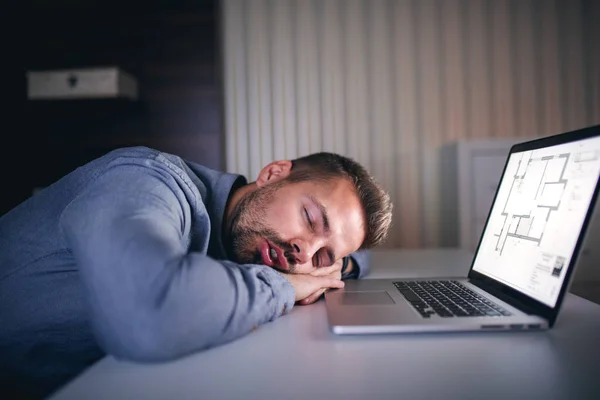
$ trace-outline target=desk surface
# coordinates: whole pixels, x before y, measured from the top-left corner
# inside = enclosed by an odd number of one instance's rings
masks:
[[[169,363],[157,365],[142,365],[117,361],[111,357],[104,358],[56,393],[51,399],[96,399],[117,398],[140,399],[262,399],[389,399],[463,399],[520,398],[569,399],[600,398],[600,306],[573,295],[568,295],[555,328],[546,332],[521,332],[447,333],[342,337],[334,336],[328,329],[323,301],[304,307],[297,306],[287,315],[232,343]],[[458,250],[430,250],[426,251],[378,251],[373,254],[373,271],[369,278],[425,276],[464,276],[470,267],[470,254]]]

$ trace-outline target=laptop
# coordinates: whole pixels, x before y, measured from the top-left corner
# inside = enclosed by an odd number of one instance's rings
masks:
[[[599,191],[600,161],[600,125],[516,144],[510,149],[496,193],[467,276],[462,278],[367,279],[347,281],[344,289],[332,290],[325,293],[328,323],[332,332],[339,334],[404,333],[416,332],[530,330],[549,329],[554,325],[576,264]]]

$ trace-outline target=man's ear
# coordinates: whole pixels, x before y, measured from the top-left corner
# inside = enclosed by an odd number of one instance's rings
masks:
[[[279,181],[288,177],[291,171],[292,166],[292,162],[289,160],[283,160],[279,161],[275,161],[269,164],[262,169],[258,176],[255,184],[259,187],[275,182]]]

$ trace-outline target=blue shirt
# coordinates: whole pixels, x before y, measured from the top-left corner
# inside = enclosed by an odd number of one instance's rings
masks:
[[[19,390],[25,389],[43,397],[107,353],[117,358],[147,362],[168,360],[231,341],[291,310],[294,304],[295,289],[280,273],[265,265],[239,265],[228,260],[222,241],[221,228],[230,192],[248,183],[242,176],[218,172],[169,154],[142,147],[115,150],[77,169],[0,218],[0,376]],[[368,270],[368,252],[356,252],[353,257],[362,277]]]

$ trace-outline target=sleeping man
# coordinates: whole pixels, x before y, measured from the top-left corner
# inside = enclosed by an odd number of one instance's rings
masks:
[[[348,158],[333,153],[319,153],[293,160],[275,161],[264,167],[254,182],[248,183],[243,176],[219,172],[154,149],[135,147],[115,150],[77,169],[0,217],[0,371],[3,393],[39,397],[47,395],[106,354],[137,362],[154,362],[170,360],[238,339],[257,327],[289,312],[295,304],[313,304],[327,289],[344,287],[343,279],[363,277],[368,268],[368,250],[385,240],[391,221],[392,205],[388,195],[361,165]]]

